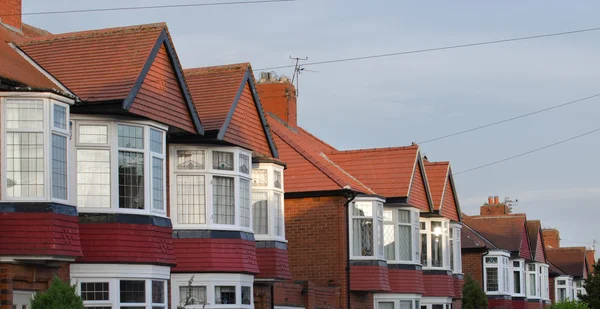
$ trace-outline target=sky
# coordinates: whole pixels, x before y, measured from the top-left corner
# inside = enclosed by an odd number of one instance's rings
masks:
[[[579,34],[459,49],[305,67],[312,71],[299,75],[298,124],[341,150],[406,145],[600,93],[600,31]],[[600,5],[599,1],[525,1],[408,1],[298,0],[294,2],[151,10],[24,16],[25,22],[55,33],[157,22],[167,23],[182,65],[186,68],[244,62],[251,62],[256,74],[263,68],[293,64],[289,57],[309,57],[309,62],[412,50],[598,27],[597,15]],[[490,195],[508,196],[519,201],[513,212],[526,212],[529,219],[540,219],[544,227],[560,229],[563,246],[591,246],[594,239],[600,241],[599,209],[600,193],[599,132],[527,156],[455,176],[462,211],[473,216]],[[455,173],[544,146],[600,127],[600,97],[551,111],[458,136],[421,145],[422,152],[432,161],[450,161]],[[108,7],[223,2],[218,0],[114,0],[94,1],[64,0],[23,0],[23,13]],[[279,69],[277,73],[291,75],[293,69]]]

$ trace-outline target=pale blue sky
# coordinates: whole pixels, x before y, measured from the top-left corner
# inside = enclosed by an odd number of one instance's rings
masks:
[[[589,33],[462,49],[308,67],[319,72],[302,74],[298,104],[299,124],[340,149],[404,145],[584,97],[600,92],[600,31]],[[56,33],[163,21],[167,22],[184,68],[250,61],[255,69],[291,64],[288,55],[307,56],[314,61],[427,48],[595,27],[600,26],[597,16],[600,6],[597,1],[529,1],[525,2],[503,1],[396,1],[300,0],[296,2],[230,6],[38,16],[25,16],[26,22]],[[541,219],[544,225],[559,228],[565,245],[582,245],[600,237],[598,225],[600,193],[598,133],[544,151],[469,173],[456,176],[457,188],[464,212],[474,214],[489,195],[512,196],[521,202],[515,212],[526,212],[529,219]],[[456,172],[526,151],[600,127],[600,99],[594,99],[560,109],[448,139],[423,145],[422,150],[432,160],[450,160]],[[24,12],[179,3],[216,2],[212,0],[149,1],[133,0],[110,1],[42,0],[24,0]],[[290,75],[291,69],[277,71]]]

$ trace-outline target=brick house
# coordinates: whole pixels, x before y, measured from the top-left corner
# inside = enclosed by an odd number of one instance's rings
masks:
[[[287,163],[285,203],[286,234],[292,278],[319,286],[337,289],[339,293],[328,299],[316,299],[315,308],[418,308],[427,309],[460,308],[462,279],[460,245],[461,216],[449,162],[429,162],[423,158],[417,145],[401,147],[340,151],[298,126],[297,119],[295,89],[286,78],[277,79],[269,74],[262,74],[257,87],[282,160]],[[293,302],[285,302],[280,305],[293,306]],[[287,286],[282,284],[280,290]]]
[[[583,287],[583,282],[591,272],[589,259],[591,259],[593,265],[595,259],[594,250],[589,250],[584,247],[560,247],[560,232],[556,229],[544,229],[543,234],[548,260],[556,270],[550,275],[551,287],[551,297],[552,302],[564,301],[568,299],[577,300],[579,294],[585,294],[585,290]]]
[[[463,268],[466,274],[470,274],[482,287],[488,297],[489,308],[544,308],[550,304],[550,284],[549,275],[551,267],[547,260],[540,222],[527,220],[525,214],[512,214],[506,204],[499,202],[498,198],[490,197],[487,203],[480,207],[480,215],[474,216],[464,216],[463,221],[464,225],[462,239]]]
[[[185,299],[192,308],[263,308],[272,300],[274,283],[289,278],[285,232],[283,188],[285,163],[281,162],[256,91],[250,64],[183,70],[165,23],[67,33],[55,35],[21,23],[20,17],[2,18],[0,28],[0,126],[2,133],[0,175],[0,309],[27,308],[31,295],[46,289],[55,275],[74,283],[88,308],[177,308]],[[6,0],[0,7],[0,15],[20,13],[20,0]]]

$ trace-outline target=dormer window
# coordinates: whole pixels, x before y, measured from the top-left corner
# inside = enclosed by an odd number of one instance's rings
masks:
[[[281,166],[271,163],[258,163],[254,165],[252,173],[252,201],[253,229],[256,240],[274,240],[285,241],[284,197],[282,182],[283,180],[283,170]]]
[[[37,96],[24,96],[17,98],[3,98],[2,103],[2,124],[3,148],[2,155],[3,177],[2,196],[4,200],[47,201],[53,200],[57,202],[68,203],[70,199],[70,191],[68,179],[69,165],[69,108],[68,103],[64,103],[60,97],[46,94]]]

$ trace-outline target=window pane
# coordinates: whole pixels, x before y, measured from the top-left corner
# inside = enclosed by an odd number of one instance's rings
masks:
[[[420,250],[419,246],[420,242],[420,237],[419,228],[418,226],[413,228],[413,237],[414,245],[413,247],[415,251],[414,256],[414,261],[418,261],[420,257]]]
[[[239,157],[239,168],[240,172],[247,174],[249,174],[250,170],[249,156],[242,154],[240,154]]]
[[[267,193],[261,192],[252,192],[253,200],[253,230],[255,234],[261,234],[263,235],[268,234],[268,208]]]
[[[412,237],[411,233],[412,227],[410,226],[400,225],[398,226],[399,240],[399,259],[403,261],[411,261],[412,242],[411,241]]]
[[[79,125],[79,143],[94,144],[108,144],[108,126],[104,125]]]
[[[227,152],[213,151],[213,167],[214,169],[223,170],[228,170],[233,171],[233,153]]]
[[[6,133],[7,140],[6,149],[7,166],[6,170],[7,174],[7,194],[11,197],[44,197],[44,152],[43,133]]]
[[[513,287],[514,293],[520,294],[521,292],[521,273],[518,271],[514,271],[513,274]]]
[[[411,223],[410,212],[411,211],[405,210],[398,210],[398,223],[404,223],[409,224]]]
[[[141,280],[120,280],[120,303],[146,303],[145,296],[145,281]]]
[[[529,284],[530,292],[529,290],[530,295],[534,295],[534,297],[537,293],[535,292],[537,291],[536,286],[536,275],[534,274],[530,274],[529,276],[530,282],[530,286]]]
[[[158,304],[162,304],[165,303],[165,282],[163,281],[159,281],[153,280],[152,283],[152,303]]]
[[[373,219],[353,219],[353,256],[374,256],[373,239]]]
[[[566,294],[566,289],[564,288],[559,288],[558,291],[558,300],[561,301],[565,301],[567,297]]]
[[[252,182],[253,186],[260,187],[268,186],[268,171],[264,169],[254,169],[252,175]]]
[[[431,235],[431,259],[432,267],[442,267],[443,265],[443,247],[442,236],[441,234],[437,235],[435,235],[435,233]],[[431,222],[434,223],[436,222]]]
[[[81,296],[84,301],[98,301],[109,300],[109,282],[88,282],[86,283],[81,283],[80,287],[81,289]]]
[[[178,160],[177,167],[178,169],[197,170],[201,170],[205,168],[205,152],[202,150],[178,150],[177,153]]]
[[[373,215],[373,206],[371,202],[355,202],[353,206],[353,216],[368,217],[372,217]]]
[[[274,186],[277,188],[282,188],[282,176],[280,171],[274,171]]]
[[[250,181],[248,180],[240,179],[240,215],[241,225],[245,227],[250,227],[250,190]]]
[[[235,286],[215,286],[215,300],[216,304],[235,304],[236,302],[235,290]]]
[[[427,266],[427,249],[428,247],[427,234],[421,234],[421,263],[423,266]]]
[[[53,112],[53,124],[55,128],[66,130],[66,107],[58,105],[54,105]]]
[[[487,291],[498,291],[498,269],[496,268],[486,268],[486,274],[487,278],[486,285]]]
[[[516,268],[520,268],[520,262],[518,261],[513,261],[513,267]]]
[[[222,224],[235,224],[235,215],[234,192],[234,179],[229,177],[225,177],[213,176],[213,191],[214,217],[215,223]]]
[[[138,209],[144,209],[144,156],[142,153],[122,151],[119,151],[118,155],[119,167],[119,208]]]
[[[242,297],[242,304],[246,305],[250,305],[251,303],[251,287],[243,286],[241,287]]]
[[[378,309],[394,309],[394,302],[378,302]]]
[[[205,202],[205,181],[204,176],[186,175],[177,175],[177,202],[178,224],[205,224],[206,215]]]
[[[485,260],[486,264],[497,264],[498,262],[498,258],[496,257],[486,257]]]
[[[42,101],[36,100],[18,100],[8,99],[6,106],[6,127],[9,129],[43,129],[44,127],[43,122],[44,118],[43,105]]]
[[[160,131],[154,129],[150,129],[150,151],[162,154],[163,152],[163,133]]]
[[[283,236],[284,230],[284,218],[282,200],[282,195],[278,193],[275,193],[274,195],[275,227],[275,231],[277,236]]]
[[[143,141],[143,127],[124,125],[118,125],[118,146],[123,148],[142,149],[144,148]]]
[[[385,222],[384,225],[384,256],[386,260],[395,260],[395,248],[396,244],[395,239],[395,229],[394,231],[395,224],[392,222]]]
[[[399,309],[411,309],[412,307],[412,301],[408,300],[400,300],[399,303]]]
[[[63,136],[52,134],[52,197],[65,200],[67,199],[67,138]]]
[[[535,272],[536,268],[535,270],[535,264],[529,264],[528,266],[528,270],[534,272]]]
[[[455,252],[454,241],[451,237],[449,240],[449,246],[450,262],[450,266],[453,271],[455,271],[455,262],[454,257],[455,259]],[[452,231],[451,229],[450,231]]]
[[[77,152],[77,192],[78,196],[77,203],[77,207],[97,207],[110,208],[110,150],[104,150],[78,149]]]
[[[432,304],[432,309],[444,309],[444,305],[442,304],[434,304],[433,306]]]
[[[201,305],[205,304],[206,296],[206,287],[202,286],[195,286],[191,287],[184,286],[180,286],[179,291],[180,289],[180,306],[195,305]]]
[[[163,163],[163,159],[156,158],[152,158],[152,178],[153,200],[153,209],[156,210],[160,210],[160,211],[164,210],[164,194]]]

